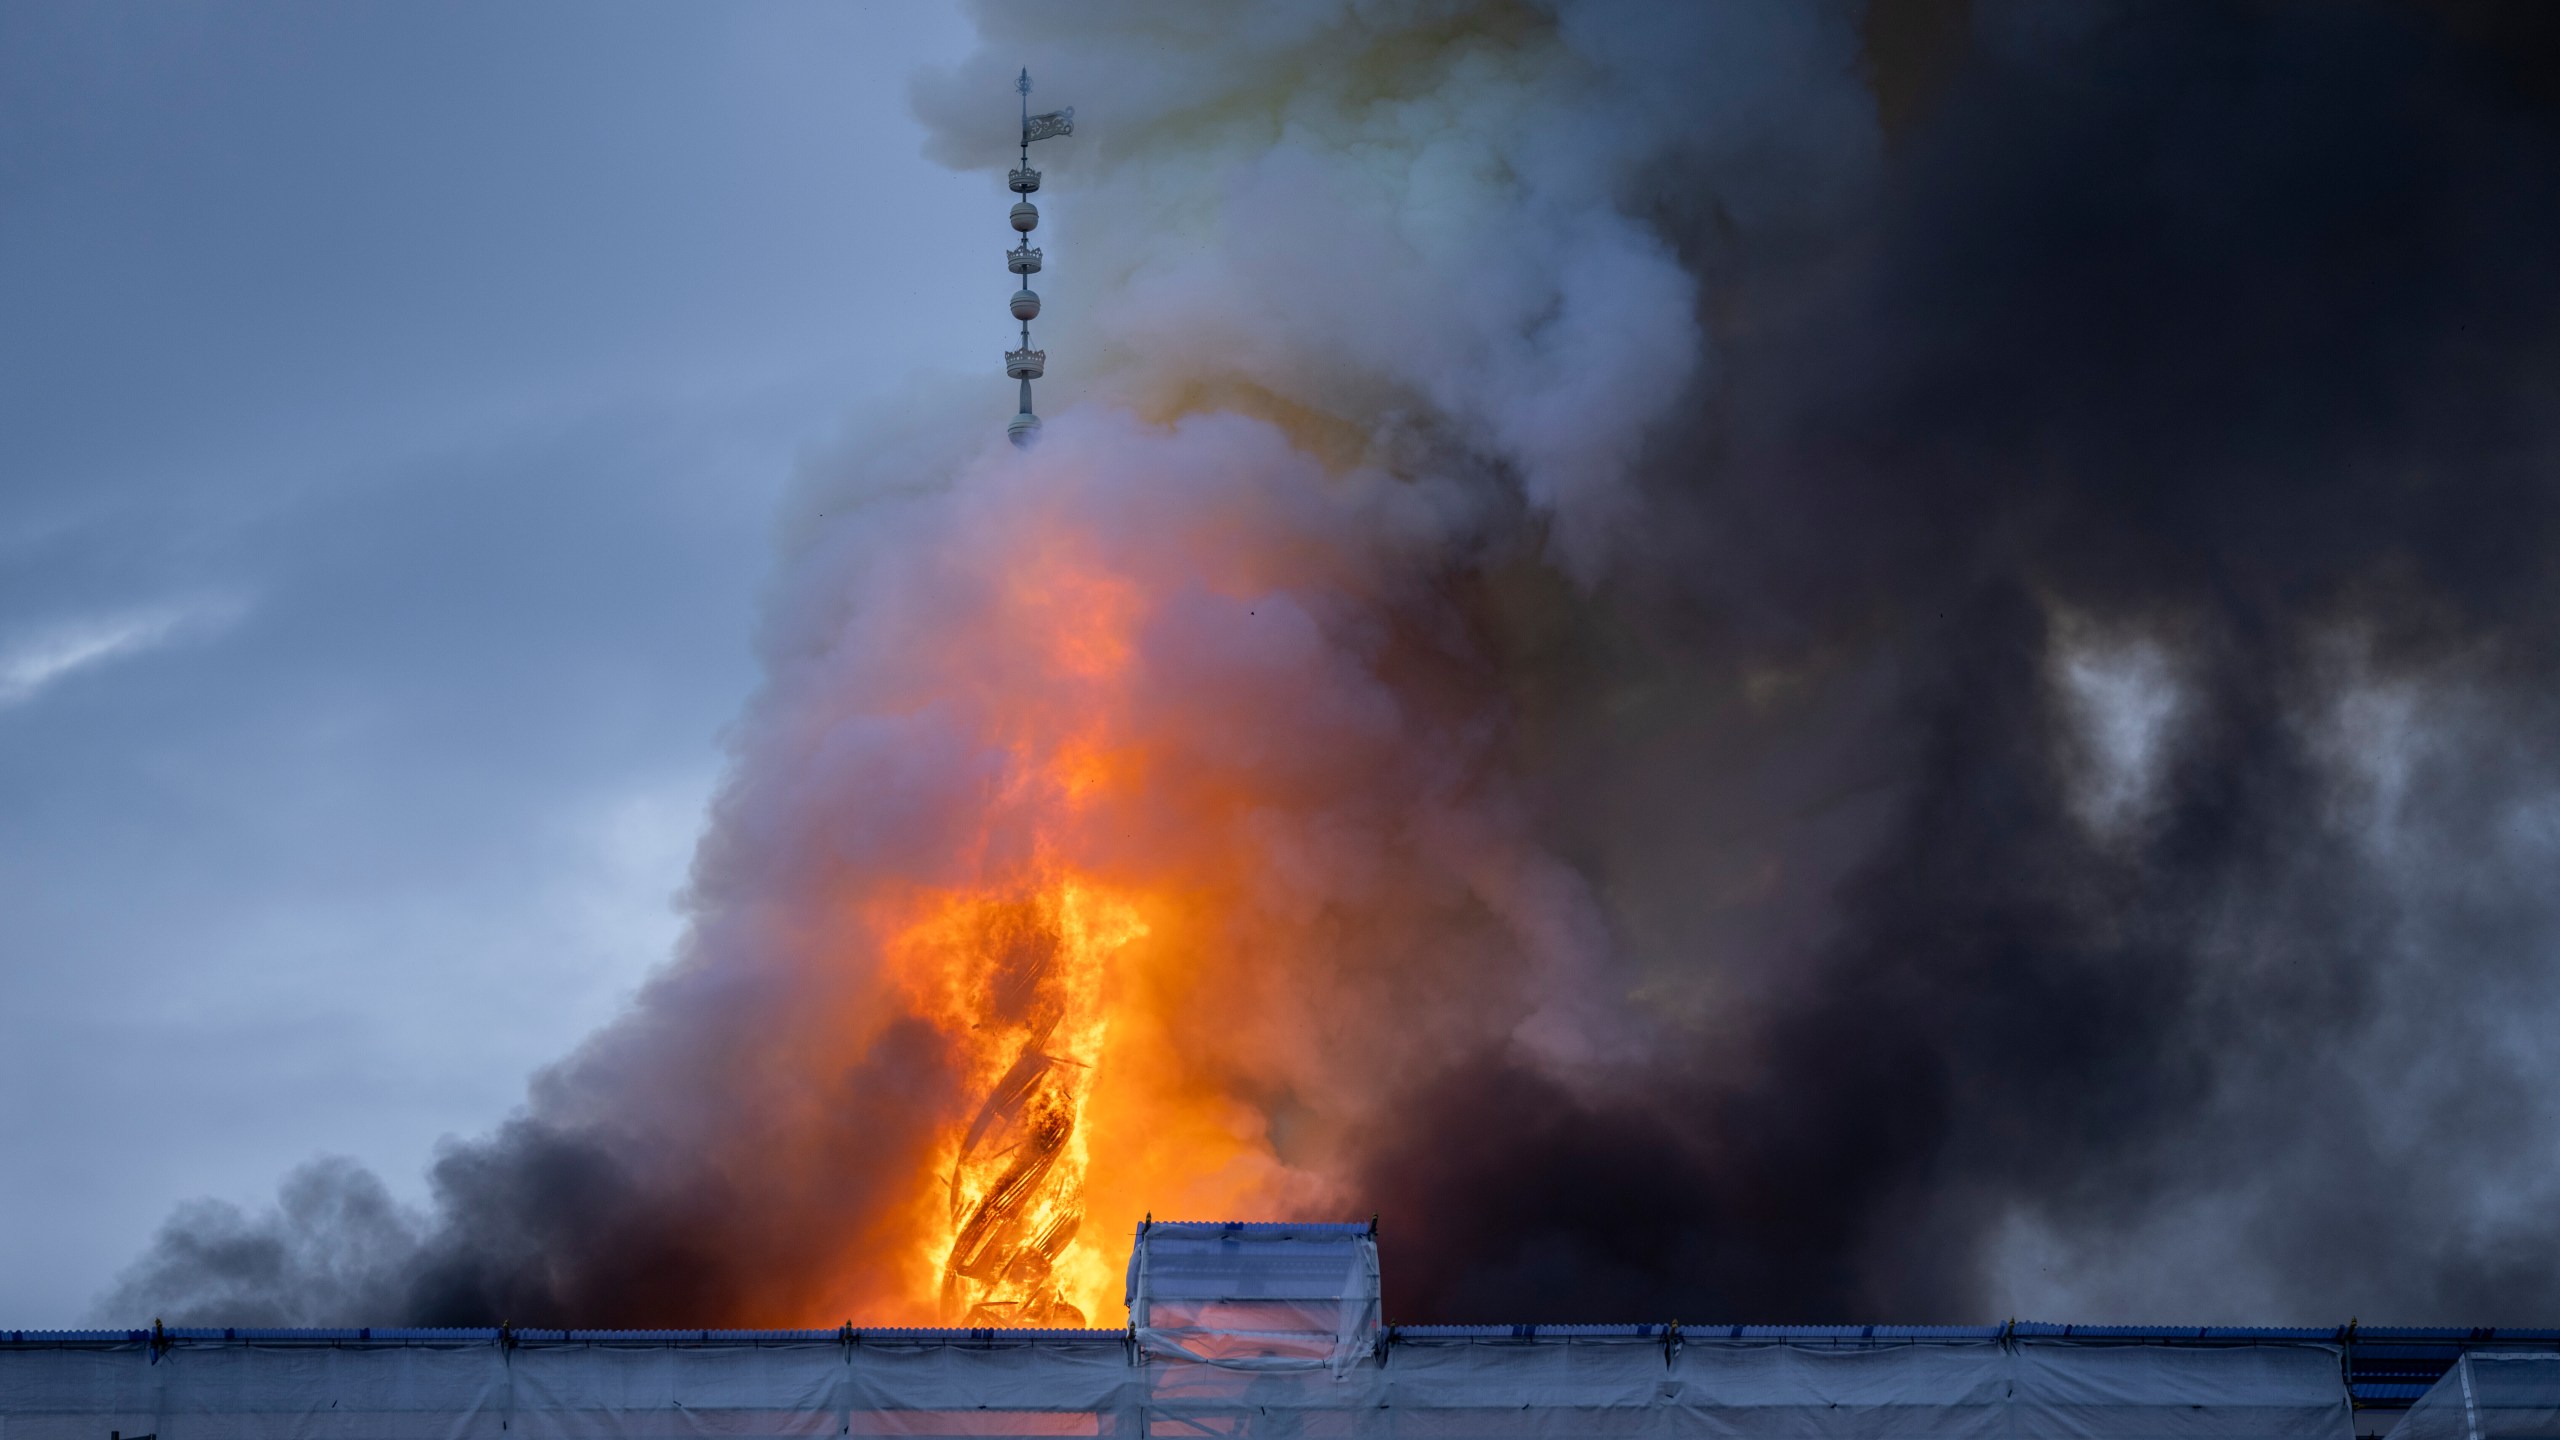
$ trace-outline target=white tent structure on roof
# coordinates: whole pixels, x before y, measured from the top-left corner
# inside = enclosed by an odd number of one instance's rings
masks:
[[[2526,1353],[2467,1352],[2457,1359],[2453,1367],[2411,1406],[2389,1435],[2388,1440],[2547,1440],[2560,1434],[2560,1352]]]

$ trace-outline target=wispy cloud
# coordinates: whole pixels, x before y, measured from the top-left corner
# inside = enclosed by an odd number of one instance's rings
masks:
[[[0,710],[27,703],[72,675],[157,648],[189,634],[221,627],[237,617],[240,607],[234,602],[223,600],[172,604],[92,615],[25,630],[0,640]]]

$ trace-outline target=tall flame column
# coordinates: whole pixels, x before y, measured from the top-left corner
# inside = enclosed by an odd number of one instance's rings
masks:
[[[1020,382],[1020,409],[1008,426],[1008,435],[1017,447],[1027,447],[1036,436],[1041,422],[1034,412],[1031,381],[1044,375],[1046,351],[1032,348],[1028,325],[1041,311],[1041,298],[1030,286],[1029,278],[1042,269],[1042,251],[1030,245],[1028,237],[1039,221],[1038,209],[1027,197],[1039,189],[1041,173],[1029,165],[1028,147],[1033,141],[1072,133],[1073,107],[1035,117],[1026,108],[1031,86],[1026,67],[1016,85],[1021,98],[1021,163],[1009,173],[1009,189],[1020,197],[1010,210],[1010,224],[1020,238],[1008,255],[1008,270],[1020,279],[1010,301],[1010,314],[1021,324],[1020,347],[1006,353],[1006,374]]]

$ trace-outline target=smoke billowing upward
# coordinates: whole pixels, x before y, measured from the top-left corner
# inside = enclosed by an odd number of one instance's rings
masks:
[[[537,1080],[522,1116],[437,1160],[433,1213],[407,1215],[361,1172],[323,1166],[289,1179],[273,1215],[184,1209],[106,1307],[179,1319],[674,1324],[930,1320],[953,1221],[944,1178],[1002,1063],[986,1033],[1024,1020],[1022,953],[1083,955],[1099,1014],[1073,1145],[1086,1213],[1060,1282],[1106,1325],[1120,1238],[1137,1215],[1382,1214],[1399,1319],[1955,1319],[2040,1311],[2088,1318],[2547,1321],[2560,977],[2560,270],[2559,34],[2492,8],[2403,4],[1721,6],[1299,3],[1222,16],[1138,2],[1071,10],[989,5],[981,55],[916,92],[950,163],[1007,161],[1006,76],[1026,60],[1080,121],[1051,166],[1053,418],[1038,450],[1003,450],[1000,384],[938,390],[867,426],[801,488],[762,640],[768,671],[696,866],[691,940],[628,1016]]]

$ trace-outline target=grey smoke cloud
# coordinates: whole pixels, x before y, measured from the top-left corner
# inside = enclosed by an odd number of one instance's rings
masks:
[[[305,1239],[369,1214],[360,1175],[306,1174],[274,1218],[179,1215],[109,1308],[628,1323],[777,1323],[896,1294],[814,1262],[903,1236],[905,1194],[966,1097],[945,1043],[881,998],[886,944],[858,903],[905,885],[976,884],[1062,840],[1008,756],[1101,694],[1074,659],[1020,643],[1019,606],[1126,616],[1110,719],[1173,775],[1064,841],[1107,874],[1163,856],[1257,881],[1197,932],[1205,994],[1172,1007],[1159,1058],[1260,1128],[1254,1173],[1222,1190],[1283,1210],[1384,1214],[1399,1319],[1963,1319],[2044,1310],[2093,1319],[2519,1321],[2548,1295],[2553,907],[2552,616],[2553,98],[2513,49],[2553,37],[2430,8],[2125,6],[2061,26],[2033,7],[1474,5],[1257,6],[1227,26],[1185,6],[984,7],[981,53],[915,87],[939,159],[976,168],[1009,162],[1002,83],[1025,61],[1080,128],[1053,158],[1048,438],[1026,459],[1002,450],[998,390],[924,393],[803,476],[760,642],[766,670],[696,867],[691,940],[627,1016],[538,1080],[523,1117],[438,1163],[436,1208],[357,1283],[300,1256]],[[1132,588],[1048,594],[1055,544]]]

